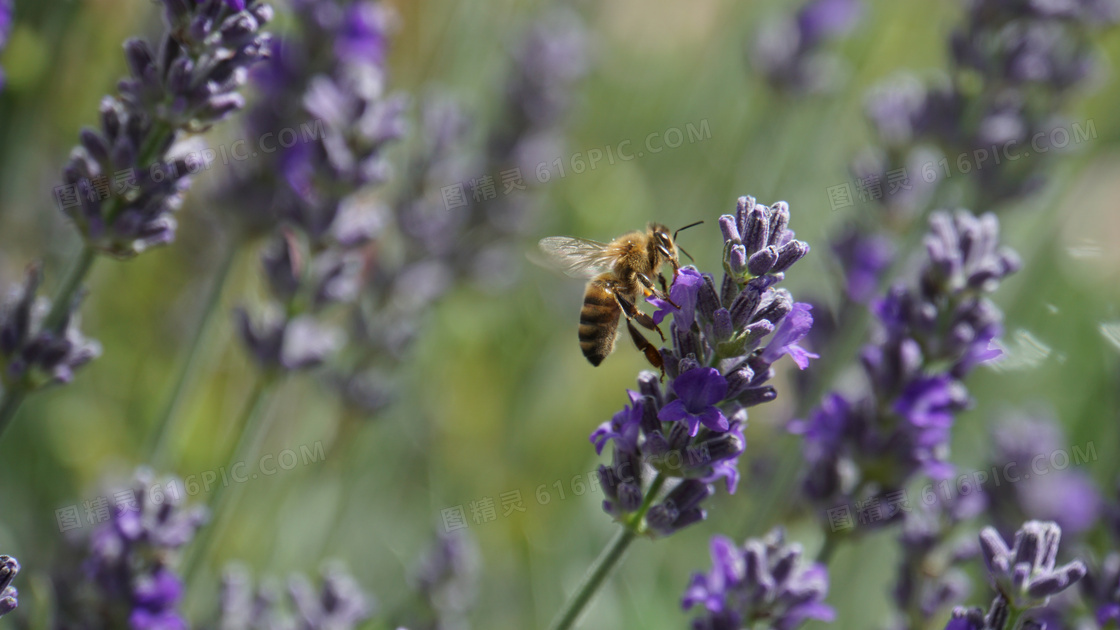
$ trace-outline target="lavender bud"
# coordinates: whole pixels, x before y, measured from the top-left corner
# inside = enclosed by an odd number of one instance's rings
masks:
[[[792,297],[789,292],[782,289],[769,291],[764,297],[764,301],[752,318],[753,323],[764,320],[776,326],[787,315],[793,310],[793,302]]]
[[[771,220],[769,214],[769,208],[763,205],[752,205],[751,209],[745,215],[745,229],[743,233],[743,243],[746,247],[746,251],[752,255],[758,252],[770,244],[770,234]]]
[[[703,274],[704,282],[700,287],[697,293],[697,304],[696,309],[703,319],[708,321],[712,321],[715,311],[720,307],[720,299],[715,289],[714,282],[710,274]]]
[[[760,276],[768,274],[778,260],[779,254],[773,246],[764,248],[750,256],[747,266],[749,273],[754,276]]]
[[[748,270],[747,249],[742,245],[733,245],[729,250],[727,261],[728,267],[731,273],[737,276],[743,275]]]
[[[731,242],[735,244],[742,244],[741,237],[737,227],[735,217],[728,215],[722,215],[719,220],[720,229],[725,242]]]
[[[771,268],[770,273],[778,273],[786,271],[791,266],[806,255],[810,250],[809,246],[802,241],[792,240],[781,247],[776,261]]]

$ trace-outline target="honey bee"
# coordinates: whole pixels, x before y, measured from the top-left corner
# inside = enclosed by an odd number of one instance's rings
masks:
[[[634,343],[652,365],[663,370],[661,354],[635,326],[634,322],[665,337],[651,316],[638,310],[636,305],[639,296],[646,297],[653,295],[670,302],[666,282],[660,271],[663,264],[670,264],[675,275],[680,268],[678,251],[690,256],[676,245],[675,240],[680,231],[702,223],[702,220],[679,229],[671,237],[668,227],[658,223],[650,223],[645,231],[633,231],[622,235],[608,243],[573,237],[547,237],[539,242],[540,249],[550,258],[553,265],[572,277],[589,278],[580,315],[579,340],[582,353],[593,366],[597,366],[613,351],[621,315],[625,316],[628,330]],[[654,277],[659,281],[660,290],[654,285]]]

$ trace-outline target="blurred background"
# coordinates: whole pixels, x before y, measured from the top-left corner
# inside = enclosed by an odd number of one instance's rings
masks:
[[[464,281],[423,315],[422,333],[400,368],[396,403],[375,414],[355,413],[311,374],[289,377],[267,408],[275,423],[261,452],[322,452],[287,469],[248,481],[211,556],[214,566],[239,559],[260,576],[314,570],[328,559],[341,558],[385,609],[407,600],[415,563],[459,507],[480,559],[471,627],[544,627],[615,529],[592,475],[599,463],[587,435],[623,406],[645,359],[625,343],[598,369],[586,363],[575,340],[583,284],[533,264],[530,255],[541,236],[570,235],[606,240],[655,220],[673,227],[706,220],[680,237],[701,270],[719,271],[721,252],[717,220],[742,195],[791,204],[791,226],[814,250],[786,279],[798,299],[835,300],[840,290],[828,243],[844,225],[880,211],[868,201],[833,209],[828,189],[854,181],[849,164],[874,139],[863,112],[868,90],[907,69],[923,76],[946,66],[947,35],[963,14],[958,4],[868,1],[853,32],[830,43],[829,89],[775,91],[752,66],[747,52],[765,23],[797,7],[785,2],[620,0],[569,5],[586,29],[588,73],[576,86],[547,183],[525,174],[537,214],[508,264],[516,280],[496,288]],[[993,298],[1006,312],[1005,361],[980,370],[969,384],[977,405],[958,419],[952,460],[964,471],[985,468],[991,422],[1005,414],[1029,408],[1059,418],[1071,446],[1093,442],[1097,457],[1080,468],[1112,496],[1120,446],[1120,211],[1119,37],[1108,31],[1094,39],[1101,65],[1064,113],[1097,133],[1054,159],[1049,185],[1001,213],[1006,239],[1026,264]],[[101,341],[105,353],[67,386],[31,398],[0,444],[0,551],[20,557],[21,608],[8,622],[37,625],[50,589],[34,569],[78,552],[65,541],[82,532],[61,532],[55,511],[82,503],[145,461],[154,419],[164,403],[220,257],[222,207],[212,194],[228,175],[220,165],[199,175],[181,213],[178,242],[132,261],[98,266],[82,310],[85,333]],[[142,0],[17,0],[14,30],[0,60],[8,79],[0,98],[0,281],[16,283],[30,260],[45,259],[48,288],[54,286],[79,243],[54,203],[53,189],[80,127],[96,123],[98,101],[126,71],[120,44],[127,36],[159,32],[158,5]],[[707,570],[710,535],[758,535],[780,522],[811,551],[822,539],[814,520],[795,509],[765,508],[767,472],[780,458],[800,457],[797,440],[781,427],[816,402],[794,400],[785,373],[777,402],[752,409],[739,491],[710,501],[708,520],[662,541],[640,541],[590,607],[581,628],[684,628],[688,622],[678,603],[692,571]],[[532,22],[554,6],[534,1],[393,0],[399,19],[389,64],[391,89],[419,96],[435,88],[456,98],[477,125],[490,125],[515,44]],[[254,369],[236,335],[231,310],[261,300],[259,246],[240,250],[220,303],[221,313],[177,420],[168,472],[197,478],[226,466],[236,439],[234,422],[249,394]],[[838,628],[877,627],[886,617],[894,557],[887,533],[841,549],[831,566]],[[212,619],[218,588],[216,575],[188,593],[187,610],[199,622]],[[577,170],[572,159],[625,142],[634,158]],[[670,129],[682,133],[684,142],[655,153],[642,150],[651,134],[675,140]],[[237,121],[216,127],[204,141],[212,146],[238,137]],[[389,154],[401,169],[407,143]],[[523,510],[505,507],[518,492]],[[474,511],[490,499],[495,512]]]

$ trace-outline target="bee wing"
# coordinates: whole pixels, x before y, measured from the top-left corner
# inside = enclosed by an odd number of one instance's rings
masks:
[[[540,240],[539,247],[547,257],[547,264],[560,270],[571,277],[588,278],[609,271],[612,267],[613,260],[608,250],[608,244],[592,240],[573,237],[548,237]]]

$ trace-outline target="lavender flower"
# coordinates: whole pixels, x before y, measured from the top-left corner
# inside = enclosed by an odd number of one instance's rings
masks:
[[[177,223],[171,215],[178,209],[190,176],[203,166],[174,156],[173,146],[179,134],[203,131],[243,106],[243,100],[238,91],[246,80],[247,69],[265,55],[269,36],[260,30],[273,16],[269,5],[250,0],[238,11],[219,0],[163,0],[165,32],[157,48],[140,39],[129,40],[125,47],[131,75],[120,82],[120,98],[106,97],[101,105],[101,130],[83,129],[80,142],[64,170],[59,202],[83,235],[89,247],[123,259],[173,240]]]
[[[993,521],[997,528],[1007,535],[1014,531],[1014,523],[1025,519],[1055,521],[1067,535],[1080,535],[1097,524],[1103,508],[1103,501],[1092,479],[1082,471],[1071,469],[1056,470],[1051,464],[1051,457],[1069,447],[1060,427],[1051,416],[1036,414],[1013,414],[992,427],[991,435],[993,447],[991,461],[1012,483],[986,488],[992,507]]]
[[[1064,136],[1053,131],[1063,126],[1062,115],[1075,94],[1092,72],[1096,62],[1089,37],[1096,28],[1114,26],[1120,15],[1108,2],[1005,2],[1001,0],[970,0],[964,22],[953,32],[949,45],[951,61],[948,79],[928,86],[909,76],[873,92],[867,111],[878,133],[880,147],[856,166],[856,175],[869,183],[894,182],[895,193],[878,196],[890,211],[909,214],[923,210],[933,188],[955,182],[966,183],[977,204],[987,207],[1023,197],[1037,190],[1045,182],[1051,153],[1058,153],[1076,129],[1063,128]],[[972,173],[966,178],[950,178],[957,173]]]
[[[653,318],[660,323],[669,313],[674,317],[669,331],[673,346],[660,350],[669,385],[663,390],[656,373],[642,372],[637,391],[628,391],[629,405],[590,436],[599,454],[612,441],[612,465],[600,465],[599,475],[606,498],[603,509],[628,526],[638,528],[644,515],[646,530],[663,536],[706,518],[701,503],[714,492],[710,484],[722,478],[729,493],[735,491],[739,477],[737,462],[747,443],[743,434],[749,407],[773,400],[777,393],[767,382],[775,375],[772,365],[787,353],[803,370],[813,356],[797,344],[810,330],[813,320],[807,305],[794,303],[789,292],[775,287],[786,271],[810,249],[788,229],[790,213],[784,201],[768,207],[749,197],[741,197],[735,214],[719,218],[724,241],[724,275],[718,292],[713,277],[686,266],[674,278],[669,301],[650,299],[659,309]],[[667,479],[680,480],[645,512],[635,517],[647,492],[645,465],[657,470],[656,485]]]
[[[364,197],[368,186],[382,182],[387,176],[384,148],[403,134],[404,99],[385,95],[384,59],[392,17],[382,5],[362,0],[339,6],[318,0],[305,0],[294,4],[301,31],[281,41],[258,78],[265,97],[248,113],[250,132],[264,135],[282,129],[313,129],[314,133],[241,174],[235,186],[247,204],[264,200],[274,216],[261,218],[252,212],[241,221],[248,234],[275,226],[273,237],[262,258],[265,274],[274,299],[269,315],[255,323],[244,309],[238,311],[239,329],[254,358],[265,370],[298,370],[317,366],[331,359],[344,341],[342,331],[325,322],[326,309],[355,302],[367,259],[361,248],[378,235],[386,210]]]
[[[4,555],[0,555],[0,617],[12,612],[18,607],[18,592],[12,583],[20,570],[20,566],[17,560],[10,556]]]
[[[758,33],[750,55],[753,66],[774,89],[798,93],[822,91],[831,88],[839,61],[821,49],[827,40],[841,37],[852,31],[860,21],[864,5],[858,0],[811,0],[800,8],[795,15],[785,16],[768,22]]]
[[[1053,522],[1027,521],[1015,535],[1014,544],[1009,548],[997,531],[990,527],[981,532],[980,543],[983,556],[993,587],[1008,600],[1012,607],[1020,609],[1044,606],[1051,595],[1056,595],[1081,579],[1086,574],[1086,567],[1082,561],[1076,560],[1060,567],[1056,565],[1058,546],[1061,536],[1061,528]]]
[[[866,304],[877,294],[880,284],[880,278],[893,262],[895,254],[895,247],[889,239],[856,228],[848,230],[832,243],[832,251],[841,268],[846,284],[845,288],[848,299],[860,304]]]
[[[807,564],[802,561],[802,547],[796,543],[786,544],[782,529],[776,529],[762,539],[750,539],[741,547],[723,536],[713,536],[710,545],[712,568],[707,574],[695,573],[681,603],[685,611],[702,604],[706,612],[692,622],[694,630],[734,630],[753,627],[756,622],[764,621],[771,627],[780,630],[791,630],[812,619],[830,622],[834,617],[834,610],[824,603],[828,588],[828,572],[824,565],[817,563]]]
[[[185,489],[180,480],[173,478],[157,478],[149,469],[139,469],[129,487],[114,489],[102,497],[86,502],[92,513],[102,513],[107,519],[90,534],[88,554],[81,571],[85,579],[77,584],[71,584],[75,571],[69,570],[61,582],[70,585],[60,592],[61,610],[85,622],[89,628],[113,628],[128,627],[134,630],[163,630],[189,627],[179,608],[184,585],[175,571],[179,550],[189,543],[206,519],[205,508],[184,506]]]
[[[1110,551],[1098,565],[1090,569],[1081,582],[1081,592],[1092,608],[1094,616],[1098,625],[1103,628],[1120,623],[1120,553]]]
[[[474,540],[462,532],[440,534],[428,550],[419,560],[414,568],[412,582],[420,601],[419,609],[412,611],[409,627],[413,630],[461,630],[467,628],[466,618],[475,602],[479,569],[479,555]]]
[[[352,630],[359,627],[373,615],[374,601],[340,564],[329,564],[321,572],[320,585],[316,586],[303,574],[294,574],[289,578],[286,592],[282,593],[270,583],[266,582],[254,589],[251,578],[243,568],[235,565],[227,568],[223,576],[219,612],[216,630],[272,630],[278,628],[299,628],[303,630]]]
[[[1061,533],[1060,527],[1050,522],[1028,521],[1016,532],[1014,543],[1010,548],[994,528],[985,528],[980,535],[980,546],[990,581],[997,594],[986,614],[979,608],[955,610],[945,630],[1043,630],[1048,626],[1043,618],[1045,611],[1036,610],[1047,604],[1051,597],[1060,594],[1086,575],[1086,566],[1079,559],[1058,567],[1056,561]]]
[[[587,73],[587,37],[579,16],[568,9],[554,9],[533,20],[511,49],[512,59],[503,90],[505,97],[479,151],[469,144],[472,121],[454,101],[438,93],[424,100],[416,151],[410,156],[400,189],[379,235],[379,243],[390,243],[400,251],[385,247],[376,264],[369,265],[350,331],[351,344],[332,377],[351,406],[368,413],[376,411],[392,401],[396,367],[422,329],[427,311],[452,288],[468,280],[486,290],[502,290],[517,281],[517,239],[532,228],[537,205],[526,184],[537,165],[561,153],[563,124],[577,92],[574,85]]]
[[[14,0],[0,0],[0,52],[2,52],[6,46],[11,31],[14,18]],[[3,89],[5,82],[5,75],[2,67],[0,67],[0,89]]]
[[[97,341],[84,338],[79,329],[80,318],[77,314],[77,301],[73,304],[57,332],[43,323],[50,309],[49,299],[36,296],[42,276],[39,265],[32,265],[28,270],[24,286],[14,288],[0,308],[0,382],[6,391],[17,389],[30,391],[51,383],[68,383],[72,380],[74,371],[100,355],[101,348]]]
[[[961,565],[975,557],[980,551],[973,539],[959,540],[954,536],[962,524],[974,518],[988,508],[984,493],[972,491],[949,498],[934,493],[932,497],[924,496],[922,503],[907,513],[898,537],[902,557],[892,591],[894,602],[898,610],[903,616],[895,628],[921,628],[926,620],[937,615],[943,610],[963,601],[971,589],[971,582]]]
[[[859,395],[830,394],[808,420],[791,423],[790,430],[805,436],[805,454],[811,466],[803,487],[809,498],[823,508],[859,499],[864,490],[880,494],[900,491],[919,471],[940,480],[952,471],[945,459],[954,416],[969,404],[968,393],[961,381],[976,366],[1000,355],[991,343],[1001,334],[1001,312],[983,297],[1020,266],[1015,254],[999,246],[998,222],[992,214],[977,218],[962,210],[954,215],[943,212],[933,214],[925,241],[927,257],[913,286],[898,285],[872,307],[880,322],[877,339],[862,350],[861,361],[868,387]]]

